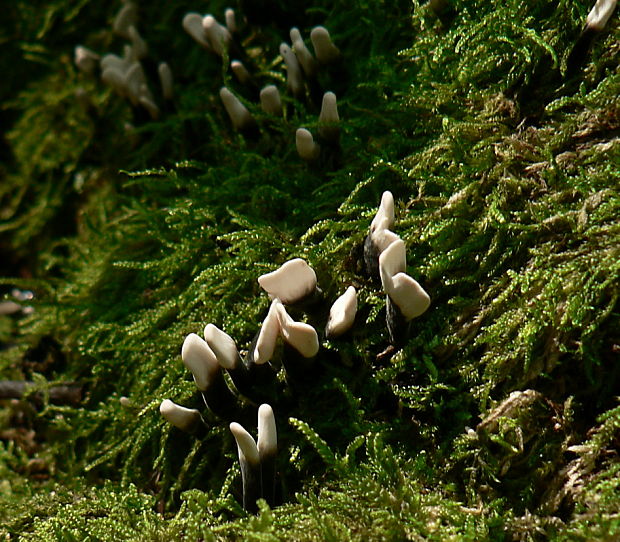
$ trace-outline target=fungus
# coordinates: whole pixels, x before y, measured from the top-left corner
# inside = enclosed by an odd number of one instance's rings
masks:
[[[235,413],[236,407],[234,397],[225,382],[216,356],[207,343],[194,333],[190,333],[185,339],[182,349],[182,358],[183,362],[193,375],[196,386],[202,394],[206,405],[215,415],[224,418],[232,417]]]
[[[303,40],[299,29],[295,28],[291,28],[290,32],[290,36],[294,52],[301,66],[306,77],[311,78],[315,77],[318,69],[318,66],[316,61],[306,46]]]
[[[199,44],[209,50],[212,50],[203,26],[203,19],[201,15],[197,13],[192,12],[186,14],[183,19],[182,24],[185,31]]]
[[[235,12],[232,8],[227,8],[225,11],[225,23],[228,30],[231,34],[237,33],[237,28]]]
[[[255,121],[249,111],[233,93],[226,87],[222,87],[220,90],[220,97],[223,103],[227,113],[235,129],[241,131],[245,131],[255,127]]]
[[[316,143],[310,131],[304,128],[299,128],[296,132],[296,146],[299,156],[303,159],[309,162],[316,161],[320,155],[320,145]]]
[[[282,116],[282,106],[279,92],[276,86],[272,85],[269,85],[260,90],[260,101],[263,111],[269,114],[277,116]]]
[[[238,60],[233,60],[230,65],[233,73],[237,79],[241,84],[246,85],[251,84],[252,78],[249,72],[242,62]]]
[[[256,443],[251,435],[238,422],[232,422],[229,426],[237,444],[238,454],[242,477],[243,505],[244,510],[251,512],[257,512],[256,500],[261,497],[261,469],[259,451]]]
[[[74,61],[78,69],[83,72],[88,74],[92,74],[96,68],[100,58],[99,56],[91,50],[83,46],[79,45],[75,47],[74,54]]]
[[[276,297],[272,302],[267,315],[263,322],[254,344],[250,352],[250,359],[253,364],[260,365],[264,364],[272,358],[275,348],[278,336],[280,332],[280,326],[276,306],[278,300]]]
[[[322,101],[322,105],[319,117],[319,134],[323,139],[332,144],[337,145],[339,140],[340,129],[336,95],[332,92],[326,92],[323,97]]]
[[[321,64],[329,64],[337,61],[340,57],[340,50],[333,44],[328,30],[322,26],[317,26],[311,30],[311,39],[315,52],[316,57]]]
[[[212,15],[206,15],[202,20],[202,26],[209,43],[216,54],[223,57],[230,44],[232,37],[227,28],[219,23]]]
[[[204,421],[198,410],[194,409],[190,409],[179,405],[168,399],[164,399],[160,405],[160,413],[165,420],[177,428],[189,433],[195,433],[205,426]]]
[[[275,500],[276,459],[277,455],[277,431],[275,419],[272,407],[268,404],[263,404],[259,406],[258,415],[258,432],[257,445],[261,467],[262,489],[262,495],[269,505],[273,505]]]
[[[173,96],[173,79],[172,72],[168,64],[162,61],[158,66],[158,73],[163,97],[167,100],[172,100]]]
[[[294,321],[287,312],[283,304],[276,298],[272,304],[274,306],[278,318],[280,335],[286,343],[292,347],[305,358],[313,358],[317,353],[319,349],[319,345],[318,336],[315,329],[310,325],[303,322]]]
[[[379,208],[371,223],[369,233],[364,242],[364,260],[365,268],[369,276],[376,278],[379,274],[379,267],[378,260],[381,253],[395,241],[400,238],[390,230],[394,223],[394,199],[391,192],[385,191],[382,196]]]
[[[352,326],[354,322],[357,309],[357,295],[356,290],[353,286],[349,286],[345,292],[335,301],[330,310],[328,321],[325,330],[325,334],[328,339],[336,338],[347,332]]]
[[[136,4],[132,2],[127,2],[120,10],[115,17],[112,28],[114,33],[126,39],[131,39],[129,31],[131,26],[135,26],[138,20],[138,13]]]
[[[258,281],[259,285],[266,291],[271,299],[277,298],[284,304],[294,304],[313,294],[317,288],[317,279],[314,271],[302,258],[296,258],[285,262],[278,270],[259,276]]]
[[[287,73],[287,86],[292,95],[299,99],[303,98],[304,92],[304,83],[300,63],[290,47],[286,43],[282,43],[279,50],[285,64]]]

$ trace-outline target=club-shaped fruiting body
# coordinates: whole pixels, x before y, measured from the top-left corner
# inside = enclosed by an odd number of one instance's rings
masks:
[[[301,158],[309,162],[312,162],[318,159],[320,155],[320,146],[315,141],[310,131],[304,128],[299,128],[296,132],[296,148],[298,153]]]
[[[317,286],[317,279],[316,274],[312,268],[301,258],[296,258],[286,262],[279,268],[273,272],[261,275],[258,279],[258,283],[268,294],[271,299],[278,298],[283,304],[293,304],[300,301],[314,292]]]
[[[144,40],[137,31],[136,27],[132,25],[128,30],[129,38],[131,42],[133,53],[136,59],[142,59],[147,56],[148,50],[148,46]]]
[[[254,126],[255,122],[252,116],[248,110],[234,94],[227,87],[222,87],[220,90],[220,97],[223,103],[227,113],[235,129],[241,131],[246,130]]]
[[[226,27],[222,25],[211,15],[206,15],[202,20],[202,25],[208,40],[211,47],[219,56],[223,56],[226,50],[227,50],[232,38],[230,33]]]
[[[618,0],[597,0],[595,4],[587,16],[585,26],[590,29],[597,31],[601,31],[606,25],[614,11]]]
[[[237,79],[241,84],[246,85],[250,83],[252,79],[250,74],[241,61],[237,60],[233,60],[230,65],[233,73]]]
[[[343,334],[351,328],[354,322],[357,309],[357,294],[356,290],[353,286],[349,286],[345,292],[335,301],[330,310],[329,316],[325,331],[325,335],[329,339],[337,338]]]
[[[164,399],[160,405],[160,413],[164,419],[174,426],[186,432],[191,433],[195,432],[201,423],[204,423],[198,410],[194,409],[190,409],[179,405],[168,399]]]
[[[394,199],[391,192],[385,191],[382,196],[379,208],[371,223],[369,233],[364,242],[364,262],[367,273],[372,277],[377,277],[379,274],[379,256],[387,247],[399,238],[389,229],[394,223]]]
[[[333,43],[327,29],[322,26],[317,26],[311,30],[311,39],[314,49],[316,57],[321,64],[329,64],[338,60],[340,56],[340,51]]]
[[[406,267],[406,249],[403,241],[399,239],[382,252],[379,258],[380,275],[384,291],[398,308],[406,321],[410,320],[424,313],[430,307],[430,298],[418,282],[405,273]]]
[[[262,496],[262,487],[260,460],[258,448],[256,443],[251,435],[237,422],[232,422],[229,427],[235,439],[237,445],[239,461],[242,475],[243,495],[243,507],[246,511],[253,512],[257,511],[256,500]]]
[[[186,14],[183,19],[182,24],[185,31],[197,42],[204,47],[210,50],[211,48],[206,34],[202,24],[203,18],[200,14],[193,12]]]
[[[129,28],[136,25],[138,18],[137,6],[132,2],[127,2],[116,15],[113,24],[113,32],[122,37],[130,40]]]
[[[78,69],[83,72],[88,74],[92,74],[96,68],[100,57],[95,53],[91,50],[83,46],[79,45],[75,47],[74,54],[74,61]]]
[[[277,306],[278,300],[277,298],[272,301],[267,315],[263,322],[257,338],[251,358],[254,364],[261,365],[268,362],[272,357],[275,350],[276,344],[280,331],[280,325],[277,312]]]
[[[292,50],[286,43],[282,43],[279,50],[285,64],[287,72],[287,85],[292,95],[298,98],[303,97],[304,91],[304,83],[300,63]]]
[[[257,445],[261,467],[262,489],[262,495],[269,505],[274,505],[277,446],[277,431],[275,419],[272,407],[268,404],[263,404],[259,407],[258,414],[258,434]]]
[[[232,8],[227,8],[225,11],[225,23],[228,30],[231,34],[237,33],[237,28],[235,12]]]
[[[282,106],[279,92],[276,86],[272,85],[269,85],[260,90],[260,101],[263,111],[269,114],[277,116],[282,116]]]
[[[158,72],[163,98],[170,101],[173,97],[173,79],[172,72],[168,64],[162,61],[158,66]]]
[[[340,129],[336,95],[332,92],[326,92],[323,97],[322,101],[322,105],[319,117],[319,135],[331,144],[337,144],[339,139]]]
[[[318,66],[316,61],[306,46],[302,38],[300,31],[296,28],[291,28],[290,32],[290,36],[294,52],[301,66],[306,77],[311,78],[315,77],[318,69]]]
[[[291,346],[305,358],[313,358],[317,353],[319,349],[319,344],[317,332],[312,326],[303,322],[295,322],[287,312],[283,304],[277,298],[274,302],[280,328],[280,335],[286,343]]]
[[[214,354],[220,366],[226,369],[233,369],[238,366],[240,362],[240,358],[238,350],[234,341],[229,335],[212,324],[208,324],[204,330],[204,338]]]
[[[215,380],[220,372],[220,366],[215,354],[206,342],[195,333],[191,333],[185,339],[182,348],[182,361],[193,376],[197,387],[200,391],[206,391]]]

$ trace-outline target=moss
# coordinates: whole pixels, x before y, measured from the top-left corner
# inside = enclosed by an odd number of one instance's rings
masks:
[[[265,21],[249,8],[243,44],[253,57],[260,82],[285,85],[276,51],[295,23],[306,37],[314,23],[328,27],[345,60],[340,72],[321,74],[321,83],[336,92],[342,120],[339,157],[307,166],[295,154],[294,133],[300,125],[316,133],[318,109],[284,94],[286,118],[269,118],[221,65],[181,30],[182,14],[203,7],[182,3],[141,6],[139,30],[150,46],[150,63],[167,60],[175,76],[175,104],[157,120],[147,120],[96,80],[76,71],[69,59],[73,45],[83,43],[99,52],[120,51],[123,41],[109,31],[117,6],[101,7],[82,2],[58,2],[34,15],[25,5],[7,15],[21,34],[10,44],[26,61],[20,81],[0,96],[7,119],[5,181],[0,189],[0,242],[2,285],[34,289],[34,314],[0,317],[0,346],[17,345],[0,351],[0,377],[33,379],[42,391],[52,383],[78,381],[86,393],[79,406],[4,404],[0,427],[0,510],[8,511],[0,529],[25,539],[229,540],[584,539],[611,537],[617,528],[617,463],[612,449],[617,438],[617,367],[619,162],[618,123],[617,16],[594,42],[580,71],[566,66],[589,2],[543,3],[456,1],[437,16],[435,2],[393,5],[361,0],[330,5],[316,1],[303,18],[286,4],[274,1],[274,20]],[[280,441],[278,508],[262,506],[256,518],[243,515],[233,440],[222,423],[212,420],[206,438],[195,441],[163,423],[156,409],[164,397],[196,408],[200,403],[178,355],[184,336],[214,322],[247,348],[268,307],[255,278],[300,255],[315,269],[326,300],[334,300],[351,282],[358,286],[360,311],[350,339],[323,343],[317,374],[304,394],[289,394],[285,411],[277,412]],[[408,272],[431,294],[432,309],[415,321],[403,349],[385,356],[384,295],[362,272],[360,248],[383,190],[392,190],[397,203],[395,231],[407,244]],[[216,94],[224,82],[239,94],[258,120],[259,134],[253,139],[234,132]],[[208,9],[219,18],[227,5],[214,1]],[[32,434],[31,445],[17,435]]]

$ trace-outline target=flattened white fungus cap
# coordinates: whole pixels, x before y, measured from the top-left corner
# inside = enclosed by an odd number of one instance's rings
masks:
[[[415,279],[404,273],[398,273],[392,279],[392,290],[389,295],[393,302],[397,305],[405,319],[408,320],[419,316],[425,312],[430,306],[430,297]]]
[[[160,413],[164,419],[174,426],[182,430],[187,431],[191,430],[200,420],[201,416],[198,410],[194,409],[190,409],[179,405],[168,399],[164,399],[160,405]]]
[[[276,306],[280,302],[277,298],[273,300],[266,317],[262,324],[255,346],[253,357],[254,363],[259,365],[268,362],[273,355],[278,337],[280,332],[280,326]]]
[[[194,40],[207,49],[211,49],[204,29],[202,23],[203,17],[198,13],[192,12],[186,14],[183,19],[182,24],[184,29]]]
[[[612,15],[617,3],[617,0],[597,0],[597,1],[592,9],[589,13],[586,19],[586,26],[595,30],[599,31],[603,29]]]
[[[406,250],[404,242],[400,239],[397,239],[382,252],[379,257],[379,266],[381,281],[385,292],[389,294],[392,289],[392,277],[398,273],[406,271]]]
[[[183,344],[182,351],[182,359],[187,369],[192,372],[197,388],[201,391],[205,391],[218,373],[220,366],[214,353],[206,342],[195,333],[191,333],[186,338]]]
[[[204,337],[208,345],[215,355],[219,364],[226,369],[231,369],[235,367],[239,358],[239,354],[234,340],[227,334],[212,324],[208,324],[204,330]]]
[[[257,446],[260,458],[266,455],[274,455],[277,450],[277,432],[274,414],[272,408],[269,404],[263,404],[259,407],[258,414],[258,433]]]
[[[222,87],[220,90],[220,97],[235,129],[244,129],[253,123],[253,118],[249,111],[233,93],[227,87]]]
[[[340,55],[340,51],[333,43],[327,29],[322,26],[317,26],[311,30],[311,39],[317,59],[323,64],[328,64],[338,59]]]
[[[237,422],[232,422],[230,425],[230,430],[234,437],[237,444],[240,463],[249,463],[255,465],[259,464],[259,452],[256,443],[251,435]]]
[[[317,159],[320,153],[320,147],[314,140],[310,131],[304,128],[299,128],[296,132],[296,146],[299,156],[303,159],[309,161]]]
[[[260,101],[263,111],[269,114],[280,116],[282,115],[282,108],[280,95],[276,86],[272,85],[269,85],[260,90]]]
[[[430,298],[419,283],[405,273],[406,267],[406,255],[404,242],[399,239],[382,252],[379,258],[379,266],[381,279],[384,291],[398,307],[407,321],[418,316],[427,310],[430,305]]]
[[[353,286],[349,286],[345,292],[335,301],[330,310],[328,321],[326,327],[326,337],[331,338],[338,337],[350,329],[354,322],[357,309],[357,297],[356,290]]]
[[[295,303],[311,293],[316,289],[317,279],[314,271],[302,258],[296,258],[285,262],[278,270],[259,276],[258,281],[259,285],[265,290],[272,299],[277,298],[284,304],[288,304]]]
[[[276,299],[274,302],[280,326],[280,334],[284,340],[299,352],[304,358],[311,358],[315,356],[319,349],[319,345],[318,336],[315,329],[311,325],[301,322],[295,322],[287,312],[283,304]]]

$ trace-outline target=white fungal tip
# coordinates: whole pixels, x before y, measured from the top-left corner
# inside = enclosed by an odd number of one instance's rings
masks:
[[[279,301],[276,297],[272,302],[267,315],[262,324],[255,346],[253,354],[253,360],[255,364],[260,365],[269,361],[274,353],[278,336],[280,332],[280,326],[276,308]]]
[[[186,14],[183,19],[182,24],[185,31],[197,42],[205,48],[210,49],[206,34],[203,27],[202,22],[203,18],[200,14],[193,12]]]
[[[125,396],[122,396],[118,399],[122,407],[128,408],[132,406],[132,402],[129,398]]]
[[[277,451],[277,432],[275,419],[272,407],[268,404],[263,404],[259,406],[258,415],[258,433],[257,446],[259,455],[262,459],[265,456],[274,455]]]
[[[398,307],[406,320],[410,320],[419,316],[425,312],[430,306],[430,297],[417,281],[405,273],[397,273],[392,279],[393,286],[389,295],[392,300]]]
[[[227,8],[225,11],[225,23],[227,28],[230,33],[235,33],[237,30],[235,11],[231,8]]]
[[[333,43],[327,29],[322,26],[317,26],[311,30],[311,39],[318,61],[323,64],[328,64],[337,60],[340,55],[340,51]]]
[[[287,312],[284,306],[278,299],[274,300],[280,326],[280,334],[284,340],[305,358],[313,358],[318,352],[319,348],[319,344],[317,332],[311,325],[301,322],[294,321]]]
[[[323,97],[322,101],[322,105],[319,117],[319,134],[325,139],[331,142],[337,142],[339,135],[339,116],[337,106],[337,100],[336,95],[332,92],[326,92]]]
[[[198,410],[194,409],[190,409],[179,405],[168,399],[164,399],[160,405],[160,413],[164,419],[174,426],[184,431],[191,431],[201,419],[201,416]]]
[[[202,20],[202,24],[205,33],[210,45],[218,55],[223,56],[224,51],[226,50],[232,38],[230,33],[226,27],[222,25],[211,15],[206,15]]]
[[[317,282],[316,274],[312,268],[301,258],[296,258],[286,262],[279,268],[273,272],[262,275],[258,278],[258,283],[268,294],[272,299],[277,298],[284,304],[291,304],[301,300],[315,290]]]
[[[618,0],[597,0],[597,1],[589,13],[586,19],[586,26],[594,30],[599,31],[604,28],[614,11]]]
[[[233,73],[237,79],[241,84],[248,84],[251,80],[251,75],[241,61],[237,60],[233,60],[231,63],[231,69]]]
[[[79,70],[85,73],[92,74],[97,66],[99,60],[99,56],[91,50],[83,46],[79,45],[74,48],[74,61],[76,65]]]
[[[277,116],[282,116],[282,106],[279,92],[276,86],[272,85],[269,85],[260,90],[260,101],[263,111],[269,114]]]
[[[314,161],[320,156],[320,146],[315,141],[310,131],[304,128],[299,128],[296,132],[296,146],[299,156],[306,161]]]
[[[331,307],[325,333],[328,339],[331,339],[340,336],[351,328],[354,322],[357,309],[357,295],[356,290],[353,286],[349,286],[345,292],[334,303]]]
[[[259,452],[255,441],[251,435],[237,422],[232,422],[229,427],[231,432],[233,435],[237,444],[240,464],[241,463],[247,462],[254,465],[259,464]]]
[[[181,354],[183,362],[187,368],[192,372],[197,388],[201,391],[205,391],[213,380],[220,369],[219,364],[215,355],[207,343],[195,333],[190,333],[184,341]]]
[[[232,369],[238,364],[239,354],[235,342],[229,335],[212,324],[208,324],[204,330],[204,337],[208,345],[216,356],[217,360],[221,366],[227,369]]]
[[[394,207],[395,209],[393,194],[389,191],[385,191],[382,195],[380,206],[376,214],[371,223],[370,229],[371,233],[377,229],[388,229],[392,227],[395,219],[394,212]]]
[[[227,87],[222,87],[220,90],[220,97],[223,103],[227,113],[233,125],[236,130],[242,130],[249,127],[254,123],[253,118],[249,111],[233,93]]]

